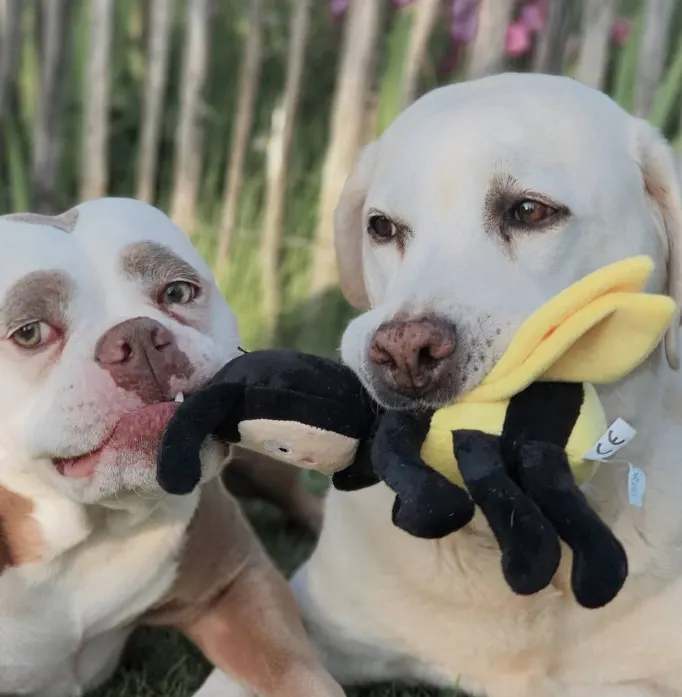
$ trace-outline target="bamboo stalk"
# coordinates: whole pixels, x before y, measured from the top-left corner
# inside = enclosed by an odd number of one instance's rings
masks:
[[[401,101],[403,108],[415,100],[418,90],[419,76],[428,52],[429,42],[435,26],[442,3],[438,0],[419,0],[414,8],[414,17],[403,77],[403,88]]]
[[[468,79],[474,79],[501,72],[504,68],[505,60],[505,42],[507,28],[510,22],[515,4],[514,0],[480,0],[478,20],[478,30],[470,51],[467,73]]]
[[[42,45],[40,75],[33,143],[31,183],[32,210],[40,213],[55,214],[59,207],[57,200],[57,170],[62,150],[62,121],[64,106],[64,98],[68,81],[66,66],[67,47],[69,42],[70,29],[73,4],[72,0],[42,0]]]
[[[146,202],[153,202],[158,162],[158,150],[161,131],[161,120],[168,74],[169,45],[173,11],[172,0],[151,0],[148,42],[147,71],[144,87],[142,121],[137,178],[137,198]]]
[[[344,32],[342,50],[333,102],[330,139],[323,171],[319,215],[313,255],[309,292],[312,300],[307,311],[305,331],[308,337],[316,333],[318,320],[323,309],[323,301],[327,292],[336,285],[338,277],[333,242],[333,216],[343,184],[352,167],[362,143],[366,121],[366,108],[378,33],[383,0],[351,0]]]
[[[267,155],[265,214],[261,252],[263,279],[263,308],[265,323],[265,340],[268,345],[276,344],[281,303],[280,256],[286,188],[286,176],[289,169],[290,156],[304,70],[304,61],[308,39],[312,1],[308,0],[295,0],[290,23],[286,81],[282,102],[274,109]]]
[[[20,53],[22,37],[21,26],[22,11],[23,7],[22,0],[0,0],[0,117],[9,99],[10,93],[16,81],[20,60]]]
[[[113,25],[113,0],[90,0],[90,20],[89,43],[84,93],[83,138],[81,183],[80,196],[81,200],[99,198],[106,194],[108,186],[108,148],[109,126],[110,84],[110,71]]]
[[[210,31],[209,33],[211,0],[187,0],[187,36],[184,54],[180,106],[180,113],[176,135],[176,145],[173,187],[171,205],[171,217],[189,236],[193,235],[196,219],[196,210],[201,168],[202,130],[201,116],[204,85],[207,77]]]
[[[673,6],[672,0],[646,0],[644,27],[638,59],[635,87],[635,114],[645,118],[649,115],[654,99],[656,90],[661,80],[667,55],[669,27]]]
[[[575,10],[577,6],[576,0],[551,0],[547,5],[547,17],[545,25],[539,36],[533,56],[532,67],[535,72],[554,74],[561,74],[563,70],[565,52],[571,29]]]
[[[254,108],[261,71],[263,40],[263,0],[251,0],[247,32],[244,41],[240,66],[239,89],[237,100],[236,115],[233,127],[223,196],[224,200],[218,236],[218,246],[215,269],[223,268],[228,259],[236,225],[238,205],[243,181],[244,164],[251,134]]]
[[[597,89],[602,89],[607,66],[610,32],[615,13],[614,0],[586,0],[583,12],[582,36],[577,69],[577,79],[586,84]]]

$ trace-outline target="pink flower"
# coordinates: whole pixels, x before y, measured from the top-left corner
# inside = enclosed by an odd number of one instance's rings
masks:
[[[416,0],[392,0],[393,5],[398,9],[401,9],[413,3]]]
[[[610,37],[612,42],[618,45],[623,45],[629,38],[631,27],[630,20],[623,18],[615,20],[611,26]]]
[[[450,34],[450,45],[446,54],[439,63],[438,70],[439,74],[450,74],[456,69],[462,58],[464,47],[475,38],[478,27],[478,13],[480,0],[450,0],[450,20],[449,24]]]
[[[476,35],[478,27],[478,20],[479,0],[452,0],[451,9],[450,34],[452,39],[459,42],[468,43],[474,39]]]
[[[520,21],[526,28],[530,32],[534,33],[542,29],[545,23],[545,3],[541,0],[534,1],[523,5],[519,16]]]
[[[505,47],[506,52],[511,56],[520,56],[525,54],[531,47],[531,35],[526,25],[520,19],[508,25],[506,36]]]
[[[349,5],[350,0],[329,0],[328,4],[330,13],[335,17],[339,17],[344,14],[347,10]]]

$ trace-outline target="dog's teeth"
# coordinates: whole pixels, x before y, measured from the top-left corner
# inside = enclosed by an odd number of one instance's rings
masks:
[[[182,403],[184,400],[184,396],[182,392],[179,392],[174,399],[174,401],[178,403]]]

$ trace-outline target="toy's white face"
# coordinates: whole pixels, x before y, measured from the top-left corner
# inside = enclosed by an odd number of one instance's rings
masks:
[[[0,373],[3,390],[0,402],[0,445],[6,453],[0,480],[9,484],[24,471],[37,472],[69,498],[88,503],[118,500],[125,496],[158,495],[155,474],[156,449],[162,431],[174,410],[176,395],[199,388],[236,353],[239,340],[236,319],[218,291],[210,271],[184,234],[158,209],[127,199],[106,199],[85,203],[57,220],[37,216],[0,218],[0,234],[5,250],[0,258]],[[206,454],[214,471],[225,453],[216,445]]]
[[[358,447],[357,439],[297,422],[256,419],[242,421],[239,425],[240,441],[239,445],[250,451],[255,451],[301,468],[313,470],[329,475],[346,467],[351,463]]]
[[[667,249],[681,232],[679,198],[669,150],[647,125],[625,113],[608,97],[567,78],[511,74],[450,86],[431,92],[401,114],[380,140],[366,147],[348,181],[336,213],[336,240],[344,290],[355,303],[373,308],[351,321],[342,339],[342,357],[377,398],[387,406],[425,405],[439,407],[478,384],[502,355],[521,323],[554,295],[597,268],[635,254],[649,254],[657,264],[649,289],[665,290]]]

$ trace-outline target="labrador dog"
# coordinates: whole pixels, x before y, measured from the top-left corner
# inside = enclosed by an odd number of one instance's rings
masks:
[[[405,110],[378,140],[364,147],[342,193],[335,217],[336,248],[343,292],[352,304],[365,311],[349,324],[342,338],[342,356],[378,400],[388,407],[441,406],[478,384],[502,354],[522,321],[557,293],[600,266],[637,254],[651,255],[657,267],[648,288],[682,301],[682,208],[671,149],[650,124],[629,115],[605,95],[568,78],[530,74],[505,74],[436,89]],[[678,370],[677,318],[664,343],[647,362],[621,383],[598,389],[611,422],[620,416],[636,428],[637,434],[616,460],[602,466],[587,488],[588,499],[627,548],[631,573],[622,592],[610,605],[595,611],[579,607],[571,595],[568,551],[551,587],[531,597],[514,596],[502,579],[497,544],[478,515],[469,527],[437,543],[413,538],[391,525],[392,493],[382,485],[354,493],[329,492],[322,534],[313,555],[291,581],[309,632],[325,665],[342,684],[395,680],[450,687],[489,697],[671,697],[682,693],[682,381]],[[628,463],[634,463],[647,475],[643,507],[628,503]],[[199,693],[204,697],[243,695],[216,672]]]
[[[5,246],[0,261],[0,609],[0,694],[58,697],[79,696],[103,683],[113,672],[132,629],[144,623],[177,628],[193,641],[213,664],[262,697],[341,697],[344,693],[315,659],[286,581],[273,566],[217,475],[227,455],[217,443],[209,442],[203,447],[203,485],[187,498],[165,495],[156,484],[155,465],[159,437],[183,394],[205,384],[225,362],[238,355],[239,336],[235,317],[219,293],[208,267],[182,232],[161,211],[131,199],[103,199],[83,204],[57,217],[23,214],[0,217],[0,238]]]

